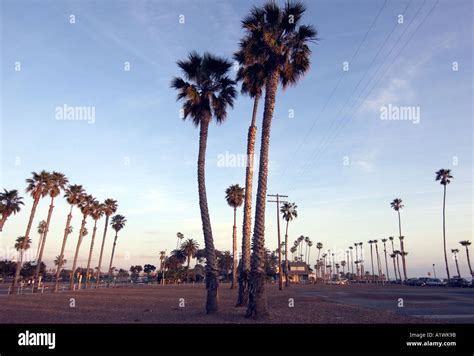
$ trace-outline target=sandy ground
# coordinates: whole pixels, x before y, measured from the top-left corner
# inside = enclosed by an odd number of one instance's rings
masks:
[[[230,290],[228,285],[221,285],[219,291],[220,311],[213,315],[206,315],[204,308],[205,302],[205,287],[201,285],[170,285],[164,286],[144,285],[140,286],[78,291],[70,293],[24,295],[4,297],[0,298],[0,323],[256,323],[245,318],[245,308],[234,308],[237,290]],[[377,310],[351,305],[337,303],[318,296],[312,295],[311,291],[317,290],[318,286],[312,285],[294,285],[280,292],[276,285],[267,285],[267,296],[270,318],[261,322],[270,323],[424,323],[423,319],[396,314],[390,311]],[[335,294],[342,286],[332,286]],[[294,306],[290,307],[292,298]]]

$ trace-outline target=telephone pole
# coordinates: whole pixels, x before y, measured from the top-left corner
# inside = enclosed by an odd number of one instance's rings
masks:
[[[278,259],[279,267],[278,265],[279,283],[279,290],[282,290],[282,269],[281,248],[280,227],[280,220],[279,216],[280,212],[280,203],[284,203],[287,201],[281,201],[280,198],[288,198],[288,196],[279,194],[273,195],[274,194],[269,194],[266,196],[271,197],[276,197],[276,200],[268,200],[268,202],[272,202],[276,203],[277,211],[277,224],[278,246]],[[287,256],[284,257],[287,258]]]

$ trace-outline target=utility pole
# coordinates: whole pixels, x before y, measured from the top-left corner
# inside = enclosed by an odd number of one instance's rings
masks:
[[[438,278],[436,276],[435,264],[432,265],[434,274],[434,278]]]
[[[287,195],[283,195],[277,194],[275,195],[271,194],[266,195],[269,197],[276,197],[276,200],[268,200],[268,202],[272,202],[276,203],[277,211],[277,224],[278,246],[278,260],[279,266],[278,270],[279,278],[279,290],[282,290],[282,268],[281,249],[280,226],[280,220],[279,216],[280,212],[280,203],[286,203],[286,201],[280,201],[280,198],[288,198],[288,196]],[[289,257],[285,256],[286,260]]]

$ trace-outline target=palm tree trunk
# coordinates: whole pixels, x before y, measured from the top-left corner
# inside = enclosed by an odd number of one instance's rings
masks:
[[[197,168],[198,180],[199,202],[201,215],[203,234],[204,234],[206,258],[206,287],[207,291],[206,310],[208,314],[217,312],[218,308],[218,270],[216,261],[216,257],[208,208],[205,180],[205,159],[209,124],[210,120],[210,112],[202,118],[200,125],[199,151]]]
[[[264,113],[262,127],[262,131],[260,152],[259,173],[253,239],[253,248],[249,288],[249,301],[246,316],[254,318],[263,318],[268,316],[267,303],[265,289],[265,273],[264,269],[265,259],[265,214],[267,187],[270,137],[271,125],[279,76],[279,72],[275,69],[269,76],[266,83]]]
[[[111,280],[113,275],[112,270],[112,266],[115,250],[118,235],[118,231],[116,231],[116,232],[113,245],[108,271],[109,281]]]
[[[459,268],[457,255],[455,255],[455,262],[458,275],[458,277],[462,277],[461,276]]]
[[[12,292],[16,292],[15,288],[17,285],[19,280],[21,268],[23,263],[24,252],[29,239],[29,236],[37,207],[39,202],[39,198],[35,198],[33,202],[33,205],[30,214],[29,220],[25,234],[25,236],[16,267],[14,281],[13,279],[12,288]]]
[[[406,261],[405,259],[404,246],[403,240],[401,240],[400,245],[401,243],[402,259],[402,263],[404,275],[404,280],[406,281],[407,279]]]
[[[34,281],[35,281],[34,285],[34,289],[37,290],[39,286],[38,287],[39,276],[42,258],[44,250],[44,248],[47,236],[54,207],[54,197],[51,197],[51,200],[48,213],[46,225],[43,234],[40,251],[38,256],[36,270],[35,269]]]
[[[233,257],[232,276],[232,280],[230,289],[234,289],[235,286],[237,286],[237,269],[238,265],[237,246],[237,237],[236,216],[236,207],[234,207],[234,215],[233,236]]]
[[[387,275],[386,278],[388,282],[390,280],[389,275],[388,265],[387,258],[386,244],[384,241],[384,253],[386,268],[386,273]]]
[[[371,259],[372,275],[372,281],[374,281],[374,271],[373,256],[373,247],[371,243],[370,245]]]
[[[6,214],[2,214],[2,216],[0,220],[0,232],[4,231],[3,230],[3,228],[8,218],[8,215]]]
[[[443,205],[443,237],[444,253],[446,269],[447,274],[448,282],[450,282],[450,274],[449,270],[446,245],[446,240],[445,221],[445,212],[446,192],[446,185],[444,185]]]
[[[393,266],[395,275],[395,281],[399,280],[398,279],[397,274],[395,261],[395,257],[392,258],[393,262]]]
[[[252,121],[248,131],[247,152],[246,180],[245,187],[243,226],[242,243],[242,255],[241,270],[239,276],[239,288],[236,306],[246,306],[248,301],[248,275],[250,271],[250,246],[252,199],[254,158],[256,134],[257,129],[256,124],[256,119],[258,104],[260,97],[258,94],[254,100],[252,117]]]
[[[74,290],[75,269],[76,271],[77,260],[79,252],[83,237],[83,232],[86,224],[86,220],[87,216],[84,216],[82,221],[81,223],[81,227],[79,233],[79,237],[77,243],[73,262],[72,271],[72,275],[70,279],[70,290]]]
[[[402,280],[402,278],[400,270],[399,260],[399,256],[397,253],[396,259],[398,272],[400,279],[401,282]]]
[[[379,245],[375,244],[376,254],[377,261],[378,273],[378,280],[381,279],[382,279],[383,282],[382,273],[383,275],[382,271],[380,259],[378,248],[378,246]]]
[[[470,261],[470,257],[469,252],[467,244],[465,247],[466,249],[466,253],[468,265],[470,271],[470,275],[473,276],[473,274]]]
[[[106,215],[105,224],[102,242],[100,252],[98,265],[97,274],[96,285],[98,285],[100,280],[101,265],[102,261],[104,247],[107,231],[109,220],[109,215]]]
[[[92,254],[93,250],[95,237],[97,228],[97,221],[99,220],[95,220],[94,223],[93,233],[92,236],[91,241],[90,248],[87,265],[86,270],[86,284],[85,282],[86,288],[90,285],[89,284],[90,276],[89,271]]]
[[[288,278],[289,267],[288,258],[288,234],[289,220],[287,220],[285,236],[285,287],[289,287],[290,286]]]
[[[56,273],[55,283],[54,288],[54,292],[58,291],[59,280],[59,276],[61,268],[63,264],[64,254],[65,247],[67,239],[71,221],[72,217],[72,213],[73,205],[71,205],[70,212],[67,217],[67,219],[65,231],[61,248],[61,251],[59,257],[58,265]]]
[[[41,248],[43,239],[44,232],[43,230],[43,233],[40,234],[40,239],[38,245],[37,253],[35,259],[35,261],[38,261]]]

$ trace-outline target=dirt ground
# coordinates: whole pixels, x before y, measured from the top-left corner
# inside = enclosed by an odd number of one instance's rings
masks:
[[[84,290],[73,292],[64,292],[56,294],[14,295],[0,298],[0,323],[155,323],[256,323],[244,317],[245,308],[234,308],[237,291],[229,289],[229,285],[221,285],[219,289],[220,310],[217,314],[207,315],[204,310],[206,293],[204,285],[169,285],[163,286],[153,285],[133,286],[93,290]],[[308,293],[319,287],[314,285],[294,285],[280,292],[276,285],[267,285],[267,296],[270,318],[260,322],[269,323],[424,323],[423,319],[396,314],[390,311],[378,310],[338,303]],[[334,293],[338,293],[339,286],[334,286]]]

